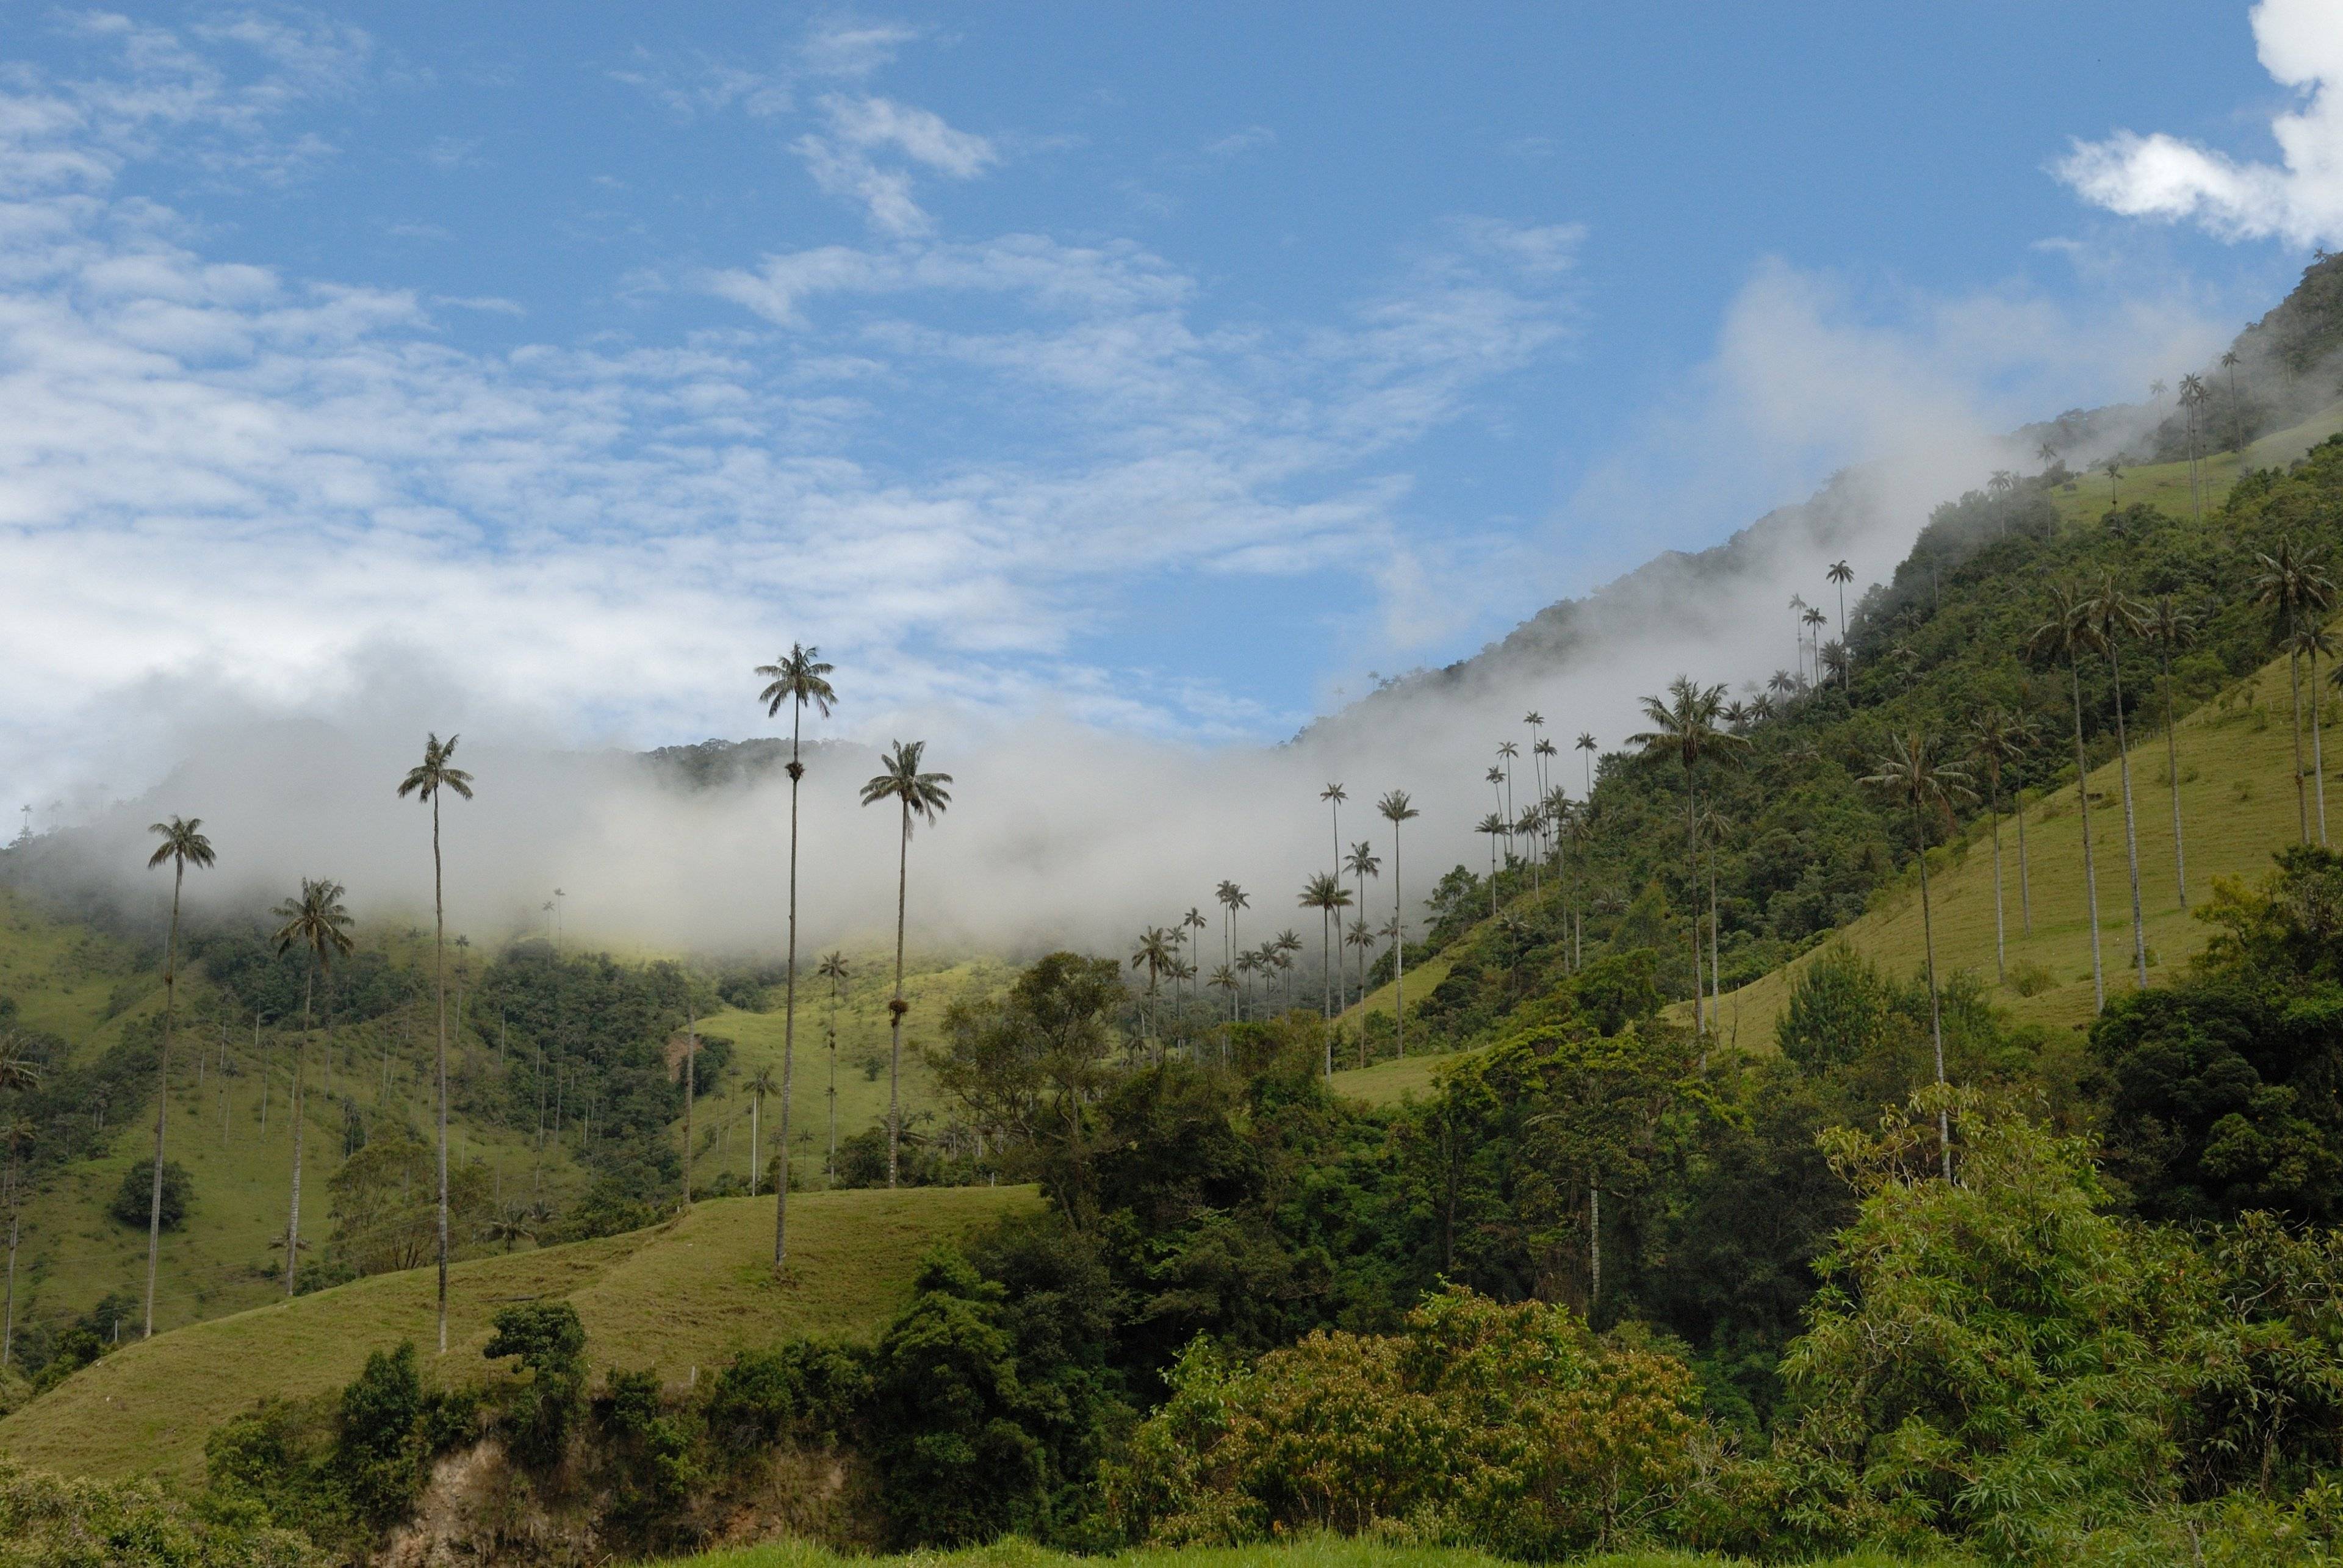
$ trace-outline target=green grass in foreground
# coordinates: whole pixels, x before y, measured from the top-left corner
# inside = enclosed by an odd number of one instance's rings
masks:
[[[1473,1550],[1393,1546],[1333,1537],[1317,1537],[1276,1544],[1233,1548],[1136,1551],[1103,1557],[1077,1558],[1016,1541],[952,1553],[846,1559],[818,1546],[797,1543],[776,1543],[671,1560],[676,1568],[843,1568],[850,1563],[856,1568],[1075,1568],[1079,1565],[1114,1565],[1118,1568],[1499,1568],[1503,1560]],[[1574,1560],[1586,1568],[1725,1568],[1743,1560],[1667,1551],[1598,1554]],[[1923,1559],[1865,1553],[1819,1561],[1814,1568],[1949,1568],[1963,1559]]]
[[[498,1307],[518,1299],[565,1298],[578,1310],[597,1368],[652,1369],[680,1381],[740,1350],[801,1333],[870,1336],[906,1298],[920,1258],[931,1245],[964,1235],[1001,1214],[1037,1201],[1031,1187],[844,1191],[792,1195],[789,1277],[777,1282],[770,1271],[771,1200],[705,1201],[673,1222],[628,1235],[463,1262],[451,1271],[450,1351],[444,1362],[432,1354],[435,1278],[430,1269],[389,1274],[180,1329],[117,1351],[0,1422],[0,1451],[31,1466],[103,1478],[156,1471],[185,1476],[200,1472],[204,1438],[217,1422],[260,1398],[311,1395],[347,1382],[370,1352],[412,1339],[425,1352],[426,1375],[461,1382],[487,1370],[479,1354]]]

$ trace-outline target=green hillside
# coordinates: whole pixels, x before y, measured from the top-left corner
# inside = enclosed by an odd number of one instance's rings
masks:
[[[1029,1187],[807,1192],[792,1200],[792,1263],[787,1281],[769,1272],[772,1210],[768,1200],[712,1200],[651,1231],[462,1262],[452,1271],[450,1355],[444,1363],[427,1356],[436,1377],[464,1379],[478,1374],[491,1314],[504,1302],[555,1297],[572,1302],[585,1324],[594,1363],[684,1378],[744,1347],[769,1344],[796,1332],[865,1336],[905,1299],[917,1261],[929,1248],[1037,1200]],[[433,1336],[434,1277],[428,1269],[389,1274],[199,1323],[121,1348],[0,1422],[0,1453],[37,1467],[99,1477],[156,1471],[186,1475],[200,1470],[204,1436],[217,1422],[258,1399],[314,1394],[346,1383],[371,1352],[410,1339],[427,1348]]]
[[[1115,1568],[1496,1568],[1506,1560],[1472,1549],[1397,1546],[1332,1536],[1269,1545],[1130,1551],[1101,1556],[1079,1557],[1011,1540],[989,1547],[900,1556],[847,1558],[809,1543],[781,1543],[669,1560],[674,1568],[840,1568],[848,1562],[873,1568],[1073,1568],[1077,1563]],[[1655,1551],[1593,1554],[1571,1560],[1581,1568],[1728,1568],[1741,1560],[1703,1554]],[[1815,1561],[1811,1568],[1921,1568],[1926,1560],[1874,1552]]]

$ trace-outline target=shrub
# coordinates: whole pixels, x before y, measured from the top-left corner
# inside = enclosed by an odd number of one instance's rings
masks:
[[[126,1172],[109,1206],[109,1212],[117,1221],[144,1230],[149,1223],[152,1211],[154,1162],[151,1157],[136,1162]],[[176,1161],[164,1161],[160,1223],[164,1231],[181,1229],[189,1211],[193,1182],[186,1170]]]
[[[0,1564],[7,1568],[76,1568],[83,1564],[149,1568],[322,1568],[327,1559],[297,1533],[247,1520],[208,1518],[165,1496],[153,1481],[116,1483],[65,1478],[24,1468],[0,1458]]]
[[[520,1303],[499,1309],[493,1321],[495,1332],[482,1352],[485,1358],[518,1357],[530,1381],[508,1412],[512,1451],[524,1463],[547,1466],[561,1459],[583,1393],[585,1380],[585,1333],[574,1308],[565,1302]]]
[[[1616,1341],[1596,1339],[1567,1308],[1534,1302],[1507,1307],[1454,1287],[1428,1299],[1394,1336],[1320,1332],[1244,1367],[1200,1341],[1174,1370],[1172,1399],[1137,1432],[1129,1463],[1114,1473],[1111,1491],[1135,1532],[1159,1543],[1235,1543],[1311,1528],[1356,1534],[1400,1529],[1423,1539],[1477,1543],[1510,1555],[1544,1558],[1651,1538],[1691,1481],[1699,1425],[1694,1376],[1679,1360]]]

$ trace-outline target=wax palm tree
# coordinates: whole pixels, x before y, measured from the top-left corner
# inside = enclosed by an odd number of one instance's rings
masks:
[[[2166,593],[2152,600],[2143,622],[2144,633],[2157,651],[2160,687],[2164,697],[2164,725],[2167,752],[2167,779],[2172,813],[2177,894],[2180,910],[2187,910],[2180,784],[2177,758],[2177,736],[2171,658],[2194,638],[2196,618],[2179,606],[2174,596]]]
[[[20,1241],[23,1173],[22,1152],[37,1136],[37,1128],[30,1119],[19,1115],[0,1120],[0,1143],[5,1143],[7,1152],[6,1189],[5,1195],[8,1209],[8,1226],[5,1306],[0,1308],[0,1369],[5,1369],[13,1358],[14,1295],[16,1257]],[[39,1080],[35,1070],[30,1078],[18,1081],[15,1087],[29,1087]]]
[[[2288,640],[2290,653],[2298,651],[2307,658],[2311,701],[2310,731],[2312,741],[2313,793],[2320,846],[2328,844],[2324,796],[2323,752],[2323,704],[2318,663],[2322,655],[2332,660],[2339,651],[2338,640],[2321,626],[2315,622],[2301,628]]]
[[[837,1018],[841,988],[850,979],[850,967],[841,951],[833,951],[820,959],[817,973],[830,983],[826,1046],[829,1068],[829,1081],[827,1091],[829,1134],[825,1170],[826,1178],[835,1181],[837,1141],[837,1060],[838,1040]]]
[[[1501,809],[1510,820],[1513,817],[1512,772],[1513,761],[1520,756],[1517,745],[1509,739],[1500,743],[1495,753],[1503,768],[1504,789]]]
[[[2088,765],[2086,758],[2079,683],[2080,657],[2096,648],[2097,632],[2084,598],[2060,587],[2052,587],[2052,615],[2031,633],[2027,646],[2029,655],[2046,663],[2064,658],[2069,667],[2073,705],[2073,730],[2080,816],[2084,879],[2086,885],[2087,920],[2090,930],[2096,1011],[2105,1011],[2105,988],[2092,837],[2089,818]]]
[[[271,914],[285,921],[273,937],[279,954],[299,946],[307,950],[302,1031],[297,1039],[291,1095],[293,1149],[290,1205],[287,1231],[279,1242],[286,1253],[285,1290],[288,1298],[296,1293],[297,1255],[304,1244],[298,1236],[304,1141],[303,1082],[317,978],[321,970],[329,970],[335,960],[351,954],[355,945],[348,930],[355,923],[342,902],[347,889],[330,879],[302,879],[299,895],[278,905]]]
[[[1234,1018],[1237,1007],[1237,994],[1240,980],[1231,963],[1223,963],[1214,967],[1206,983],[1227,993],[1231,1009],[1231,1017]]]
[[[2224,351],[2218,362],[2221,367],[2228,371],[2231,397],[2233,449],[2242,451],[2244,445],[2241,420],[2241,407],[2237,398],[2236,384],[2236,371],[2241,357],[2233,350]]]
[[[1397,1056],[1404,1057],[1404,905],[1400,857],[1400,829],[1404,821],[1421,816],[1404,790],[1390,790],[1377,803],[1378,812],[1391,824],[1393,836],[1394,909],[1393,923],[1395,1048]]]
[[[1845,602],[1845,587],[1854,579],[1855,574],[1846,559],[1841,559],[1832,564],[1825,571],[1826,580],[1835,588],[1838,597],[1838,624],[1841,643],[1852,645],[1846,616]]]
[[[1820,658],[1821,628],[1827,624],[1829,618],[1825,613],[1815,608],[1809,607],[1800,618],[1810,632],[1810,644],[1815,651],[1815,680],[1818,686],[1824,678]]]
[[[2144,635],[2146,607],[2121,591],[2111,573],[2105,573],[2087,604],[2086,612],[2092,618],[2099,647],[2109,659],[2112,671],[2125,830],[2137,981],[2143,990],[2147,985],[2144,920],[2139,880],[2137,844],[2122,689],[2120,654],[2123,638]]]
[[[1596,739],[1591,732],[1581,731],[1574,743],[1574,748],[1582,753],[1584,774],[1584,790],[1585,799],[1592,800],[1592,764],[1599,747]]]
[[[1492,871],[1489,883],[1490,910],[1493,919],[1497,913],[1497,884],[1498,879],[1497,841],[1507,832],[1507,824],[1499,813],[1493,811],[1483,815],[1474,830],[1489,837]]]
[[[1201,947],[1202,933],[1209,929],[1209,920],[1198,907],[1192,907],[1182,919],[1181,922],[1196,946],[1196,957],[1191,966],[1192,975],[1201,972],[1203,960]],[[1192,987],[1192,1000],[1202,1000],[1195,995],[1195,988]],[[1184,1044],[1185,1026],[1184,1018],[1182,1031]]]
[[[1161,976],[1178,966],[1173,933],[1169,929],[1151,926],[1142,930],[1130,960],[1134,970],[1144,970],[1149,977],[1147,992],[1151,1030],[1154,1028],[1152,1018]]]
[[[150,825],[150,830],[163,840],[146,863],[150,869],[170,862],[175,871],[165,974],[166,1004],[162,1046],[158,1059],[155,1150],[150,1196],[149,1242],[145,1296],[144,1338],[151,1338],[154,1331],[154,1308],[158,1270],[167,1113],[168,1075],[176,1014],[176,958],[185,872],[189,863],[206,869],[215,863],[215,851],[201,829],[201,819],[173,818]]]
[[[827,677],[835,671],[833,665],[820,660],[817,648],[796,643],[774,663],[756,668],[754,674],[769,682],[758,694],[772,718],[785,703],[792,711],[790,759],[786,768],[790,782],[790,838],[785,970],[785,1013],[779,1132],[784,1167],[776,1189],[773,1265],[777,1274],[784,1266],[786,1256],[787,1164],[790,1149],[789,1126],[793,1089],[799,785],[805,770],[800,759],[802,715],[809,705],[824,719],[830,715],[837,696]]]
[[[2290,536],[2280,539],[2275,555],[2257,553],[2261,568],[2249,584],[2256,603],[2268,607],[2282,624],[2281,641],[2289,643],[2307,614],[2328,608],[2336,588],[2319,564],[2316,553],[2298,550]],[[2309,842],[2309,817],[2301,750],[2301,709],[2298,649],[2289,647],[2289,671],[2292,698],[2293,741],[2299,835],[2301,842]]]
[[[916,820],[937,821],[950,805],[950,795],[944,787],[953,782],[951,774],[921,771],[925,741],[895,741],[880,773],[868,780],[860,792],[865,807],[890,800],[899,806],[899,905],[893,994],[889,1004],[890,1020],[890,1087],[888,1122],[888,1185],[891,1189],[898,1185],[901,1121],[900,1111],[900,1073],[902,1019],[910,1008],[902,994],[908,880],[908,849]],[[785,1168],[789,1151],[785,1143],[782,1153]]]
[[[451,765],[459,737],[452,734],[443,744],[434,732],[428,735],[422,761],[408,771],[396,789],[397,799],[416,796],[431,809],[435,910],[435,988],[437,995],[437,1349],[442,1355],[447,1351],[447,1272],[449,1259],[448,1170],[447,1165],[447,1002],[440,804],[442,793],[451,791],[466,800],[473,797],[470,774]],[[331,1092],[329,1065],[327,1092]]]
[[[2119,459],[2111,456],[2099,465],[2100,469],[2110,479],[2110,511],[2117,510],[2119,505],[2118,482],[2123,474]]]
[[[749,1186],[751,1198],[757,1195],[761,1176],[761,1109],[766,1097],[778,1092],[779,1086],[769,1065],[761,1065],[741,1085],[751,1100],[751,1121],[749,1166]]]
[[[1723,761],[1748,749],[1748,739],[1716,727],[1725,690],[1722,685],[1702,687],[1684,675],[1672,681],[1666,697],[1651,696],[1643,699],[1643,710],[1653,729],[1629,737],[1629,743],[1640,747],[1647,757],[1673,757],[1682,768],[1685,790],[1687,869],[1696,907],[1699,879],[1696,832],[1697,795],[1696,772],[1700,761],[1712,758]],[[1700,962],[1697,918],[1692,930],[1696,1033],[1705,1033],[1706,1024],[1699,990]]]
[[[1946,1081],[1938,981],[1934,956],[1932,910],[1927,869],[1927,819],[1947,815],[1954,800],[1970,796],[1966,770],[1936,761],[1930,739],[1917,729],[1891,736],[1889,749],[1875,759],[1875,771],[1862,781],[1881,790],[1909,809],[1915,831],[1924,920],[1924,951],[1930,1000],[1936,1080],[1940,1087]],[[1947,1183],[1952,1180],[1947,1112],[1940,1104],[1939,1125],[1942,1173]]]
[[[1353,876],[1356,889],[1356,906],[1360,911],[1359,920],[1363,921],[1366,906],[1364,881],[1372,876],[1379,879],[1381,860],[1373,852],[1371,841],[1354,842],[1343,868]],[[1363,1008],[1367,993],[1368,960],[1363,947],[1359,961],[1360,990]],[[1362,1030],[1364,1026],[1363,1013]]]
[[[1303,949],[1303,940],[1298,932],[1290,928],[1280,931],[1274,944],[1278,955],[1279,968],[1284,982],[1284,1000],[1289,1009],[1292,1001],[1292,972],[1298,964],[1298,955]]]
[[[1996,930],[1996,983],[2006,983],[2004,887],[1999,825],[2003,779],[2006,769],[2024,756],[2024,719],[2010,709],[1989,706],[1976,716],[1969,737],[1971,752],[1987,781],[1987,801],[1992,830]]]
[[[1795,661],[1800,670],[1804,671],[1805,659],[1805,615],[1810,607],[1801,595],[1794,593],[1788,600],[1787,608],[1793,618],[1796,657]]]
[[[1484,775],[1484,781],[1492,787],[1494,809],[1493,813],[1502,824],[1510,822],[1504,797],[1504,770],[1500,765],[1492,765]],[[1506,856],[1509,864],[1512,853],[1509,827],[1501,827],[1500,832],[1506,836]]]
[[[1559,749],[1553,740],[1541,737],[1533,747],[1534,757],[1539,759],[1541,769],[1540,797],[1544,799],[1551,795],[1554,788],[1552,782],[1553,770],[1559,755]]]
[[[1242,980],[1243,995],[1238,1009],[1238,1019],[1242,1022],[1250,1005],[1253,979],[1262,969],[1262,958],[1257,950],[1247,949],[1237,953],[1233,966]]]
[[[1729,836],[1730,823],[1714,806],[1703,809],[1698,815],[1698,839],[1706,849],[1709,942],[1709,980],[1713,1018],[1720,1030],[1722,1027],[1721,943],[1717,859]],[[1699,888],[1694,884],[1695,910]]]
[[[1233,962],[1236,952],[1233,933],[1233,916],[1239,909],[1249,907],[1249,896],[1232,880],[1223,879],[1218,886],[1215,892],[1216,900],[1222,905],[1224,912],[1224,962]],[[1237,998],[1232,994],[1232,1019],[1236,1017]]]
[[[1834,639],[1823,645],[1818,653],[1820,666],[1827,678],[1836,679],[1844,689],[1847,688],[1850,678],[1851,658],[1845,646],[1838,640]]]
[[[1545,719],[1541,712],[1532,709],[1525,714],[1523,722],[1532,738],[1530,750],[1538,797],[1542,799],[1546,789],[1546,767],[1544,759],[1555,755],[1555,750],[1541,735]]]
[[[1322,790],[1319,798],[1329,804],[1335,852],[1334,865],[1339,874],[1342,854],[1342,843],[1339,828],[1339,807],[1347,800],[1347,793],[1341,782],[1330,782]]]
[[[1769,678],[1766,683],[1767,692],[1785,702],[1796,693],[1798,687],[1797,679],[1788,670],[1777,668]]]
[[[537,1231],[535,1223],[524,1211],[508,1208],[489,1220],[484,1228],[484,1237],[492,1243],[501,1243],[503,1252],[509,1255],[519,1241],[535,1240]]]
[[[1359,1046],[1358,1066],[1366,1066],[1365,1043],[1365,1018],[1363,1007],[1368,954],[1377,940],[1363,914],[1353,919],[1343,934],[1343,942],[1359,952],[1363,1011]]]
[[[1334,873],[1312,874],[1298,899],[1299,907],[1316,910],[1322,914],[1322,960],[1324,966],[1325,1001],[1324,1016],[1330,1024],[1336,1013],[1333,994],[1335,967],[1332,960],[1332,930],[1340,923],[1340,910],[1352,907],[1352,898]],[[1332,1046],[1330,1031],[1327,1048],[1327,1072],[1331,1074]]]

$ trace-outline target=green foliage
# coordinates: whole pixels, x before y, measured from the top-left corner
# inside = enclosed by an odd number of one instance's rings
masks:
[[[1162,1544],[1233,1544],[1309,1529],[1355,1534],[1399,1528],[1418,1541],[1482,1543],[1508,1555],[1539,1559],[1653,1539],[1693,1478],[1699,1433],[1690,1372],[1678,1361],[1625,1343],[1595,1339],[1569,1310],[1534,1302],[1504,1307],[1463,1290],[1447,1290],[1409,1314],[1399,1334],[1366,1336],[1321,1332],[1243,1366],[1201,1342],[1173,1371],[1172,1397],[1141,1429],[1111,1488],[1134,1534]]]
[[[299,1535],[262,1523],[209,1516],[166,1497],[153,1482],[110,1483],[57,1477],[0,1458],[0,1568],[315,1568],[327,1560]]]
[[[108,1208],[109,1214],[119,1222],[144,1230],[149,1225],[153,1211],[153,1161],[151,1157],[135,1162],[126,1171]],[[160,1217],[161,1229],[167,1231],[180,1229],[186,1221],[192,1201],[193,1181],[186,1169],[176,1161],[166,1160],[164,1164]]]
[[[373,1140],[355,1152],[327,1179],[333,1230],[330,1244],[334,1256],[348,1264],[356,1276],[419,1266],[436,1256],[437,1232],[437,1170],[435,1151],[403,1132]],[[449,1221],[451,1245],[458,1250],[478,1241],[493,1214],[492,1181],[487,1168],[477,1161],[449,1166]]]
[[[565,1302],[520,1302],[499,1309],[493,1321],[495,1332],[481,1353],[489,1360],[516,1356],[529,1379],[508,1414],[513,1452],[523,1463],[542,1466],[557,1462],[564,1452],[584,1392],[586,1334],[574,1308]]]
[[[868,1354],[860,1348],[830,1342],[798,1339],[769,1350],[742,1351],[717,1375],[711,1386],[705,1418],[721,1450],[738,1455],[755,1444],[769,1445],[786,1438],[816,1442],[831,1442],[849,1429],[869,1392]]]
[[[1887,1040],[1890,990],[1870,962],[1844,944],[1834,944],[1804,970],[1776,1025],[1776,1046],[1785,1058],[1810,1070],[1846,1066],[1878,1050]]]
[[[353,1508],[360,1518],[377,1526],[405,1516],[421,1489],[431,1446],[424,1422],[429,1404],[422,1388],[411,1341],[388,1352],[373,1352],[360,1375],[343,1389],[339,1402],[336,1465]]]

